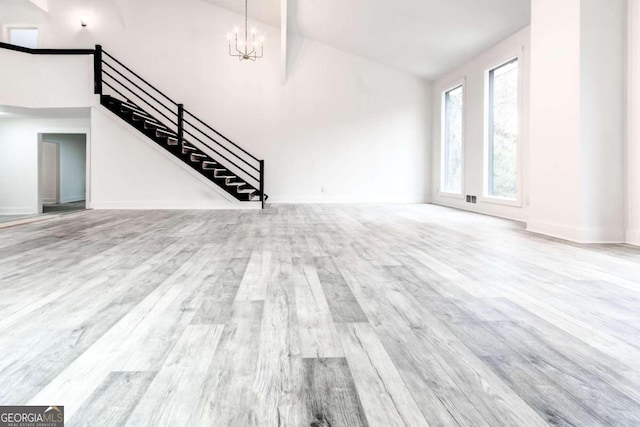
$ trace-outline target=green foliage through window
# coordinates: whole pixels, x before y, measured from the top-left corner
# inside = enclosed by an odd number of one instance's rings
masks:
[[[444,98],[444,134],[442,148],[443,152],[442,157],[442,173],[441,190],[447,193],[462,194],[462,188],[463,146],[462,142],[463,122],[463,87],[460,86],[445,93]]]
[[[507,199],[516,200],[518,196],[518,98],[519,76],[518,59],[514,60],[491,71],[489,75],[489,125],[488,168],[488,195]]]

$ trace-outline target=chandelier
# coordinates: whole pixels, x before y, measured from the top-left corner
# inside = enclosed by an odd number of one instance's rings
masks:
[[[236,57],[241,61],[246,60],[256,61],[258,59],[263,57],[264,36],[258,36],[255,28],[249,32],[248,27],[248,0],[245,0],[245,16],[244,39],[243,41],[239,28],[234,28],[233,33],[228,33],[227,35],[229,50],[229,56]],[[232,41],[235,41],[235,52],[232,48]]]

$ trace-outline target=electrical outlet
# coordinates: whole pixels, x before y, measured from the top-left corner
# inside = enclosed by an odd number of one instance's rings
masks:
[[[467,195],[466,196],[466,201],[467,203],[471,203],[471,196]]]
[[[475,196],[471,196],[471,203],[476,204],[477,202],[477,197]]]

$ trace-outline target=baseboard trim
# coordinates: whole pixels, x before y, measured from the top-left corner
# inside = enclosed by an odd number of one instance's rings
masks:
[[[626,233],[626,243],[632,245],[636,246],[640,246],[640,230],[628,230]]]
[[[244,210],[261,209],[261,202],[213,203],[174,202],[169,202],[159,201],[155,202],[133,201],[123,201],[119,202],[111,201],[92,201],[88,207],[92,209],[101,210]]]
[[[36,212],[35,212],[33,208],[27,207],[10,207],[8,208],[0,208],[0,215],[33,215],[38,213]]]
[[[443,201],[438,199],[439,200],[433,200],[427,203],[438,206],[455,209],[467,212],[474,213],[481,215],[485,215],[497,218],[524,223],[526,222],[526,213],[520,208],[512,208],[519,210],[518,215],[514,215],[502,214],[488,210],[483,210],[466,206],[461,204],[451,203],[447,203]]]
[[[605,229],[591,229],[571,227],[559,224],[555,224],[538,221],[533,221],[529,220],[527,223],[527,231],[534,233],[582,244],[617,244],[626,242],[623,230]]]
[[[335,204],[342,205],[346,204],[369,205],[409,205],[428,204],[428,201],[420,200],[400,200],[396,201],[384,200],[362,200],[345,198],[331,199],[317,199],[301,197],[302,198],[286,198],[276,199],[270,197],[268,202],[271,204],[313,204],[326,205]]]
[[[60,204],[61,203],[68,203],[84,201],[86,200],[86,196],[83,194],[81,195],[80,195],[69,197],[61,198]]]
[[[0,229],[10,228],[22,225],[54,220],[55,219],[60,218],[60,215],[38,215],[31,217],[17,220],[3,223],[0,223]]]

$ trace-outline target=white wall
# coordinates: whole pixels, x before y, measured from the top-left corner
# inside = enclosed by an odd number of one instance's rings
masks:
[[[624,242],[624,123],[625,1],[568,0],[561,2],[550,0],[532,0],[531,48],[531,65],[530,208],[528,230],[581,242]]]
[[[629,22],[628,29],[628,105],[627,121],[628,127],[627,166],[628,177],[627,182],[627,226],[626,241],[640,246],[640,0],[629,0],[628,18]]]
[[[60,202],[59,181],[60,183],[60,145],[55,143],[43,142],[41,154],[42,171],[41,175],[42,185],[42,198],[43,204],[54,204]]]
[[[4,84],[0,86],[0,105],[31,108],[64,108],[87,107],[93,102],[93,55],[70,56],[66,55],[32,55],[24,53],[0,49],[0,80]]]
[[[27,23],[31,25],[39,27],[46,23],[46,14],[36,6],[25,0],[2,0],[0,3],[0,27],[2,30],[2,41],[8,43],[8,35],[5,30],[7,26]]]
[[[580,127],[581,153],[580,159],[581,189],[581,226],[583,230],[583,240],[625,242],[625,204],[626,194],[625,155],[626,133],[625,126],[626,104],[626,26],[627,0],[581,0],[581,24]]]
[[[0,214],[34,214],[40,211],[38,151],[39,147],[39,134],[57,132],[88,131],[90,121],[83,119],[72,119],[59,118],[55,119],[0,119],[0,169]]]
[[[524,221],[527,217],[528,183],[528,140],[529,128],[528,123],[529,87],[529,28],[525,28],[457,69],[452,71],[434,83],[432,126],[433,130],[432,183],[432,202],[438,204]],[[521,104],[520,156],[522,165],[520,174],[522,198],[521,206],[498,204],[488,199],[483,199],[484,185],[485,121],[485,102],[486,98],[485,81],[486,71],[516,56],[520,56]],[[464,149],[463,194],[478,196],[478,204],[467,203],[464,199],[450,196],[440,193],[442,122],[442,93],[460,82],[464,83],[464,98],[465,106],[463,123],[464,129]]]
[[[38,212],[37,199],[37,158],[38,152],[37,133],[33,141],[29,129],[21,126],[10,126],[8,121],[2,120],[0,124],[0,151],[2,155],[0,159],[0,214],[32,214]]]
[[[66,203],[86,200],[86,135],[82,134],[44,134],[42,137],[43,142],[53,143],[59,145],[59,154],[60,176],[59,185],[60,203]]]
[[[421,202],[427,200],[429,192],[430,85],[421,79],[307,39],[291,44],[287,82],[282,84],[278,28],[254,24],[267,33],[266,57],[253,63],[228,57],[224,36],[231,28],[242,23],[242,17],[198,0],[169,0],[122,2],[123,10],[117,10],[112,2],[86,2],[79,0],[59,0],[50,4],[48,19],[42,23],[43,47],[90,47],[98,43],[227,136],[266,162],[266,190],[272,202],[339,201],[385,202]],[[89,16],[89,27],[82,29],[79,23],[80,16]]]
[[[554,235],[570,232],[576,241],[579,237],[576,225],[579,221],[580,179],[580,164],[579,128],[580,120],[580,29],[579,0],[569,0],[561,2],[550,0],[532,0],[531,50],[531,66],[530,197],[530,212],[529,229]]]

